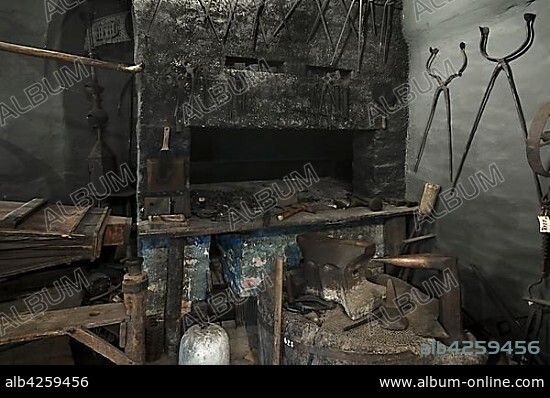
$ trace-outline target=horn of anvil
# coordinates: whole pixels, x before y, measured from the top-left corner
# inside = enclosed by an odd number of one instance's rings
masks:
[[[443,255],[427,253],[428,254],[417,254],[405,255],[393,257],[372,259],[373,262],[387,264],[398,267],[405,268],[435,269],[441,269],[455,261],[455,258]]]

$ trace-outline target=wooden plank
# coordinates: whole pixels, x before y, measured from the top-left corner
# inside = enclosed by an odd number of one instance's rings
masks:
[[[43,258],[45,259],[55,257],[65,257],[69,255],[72,257],[77,256],[81,257],[86,255],[86,253],[90,253],[90,248],[80,246],[76,247],[70,246],[65,247],[38,249],[27,250],[23,248],[19,250],[13,250],[6,252],[2,251],[2,262],[8,260],[20,260],[36,258]]]
[[[20,202],[4,201],[0,201],[0,218],[2,218],[6,215],[19,207],[25,203],[26,202]]]
[[[97,259],[101,252],[103,231],[105,231],[107,218],[111,210],[107,208],[92,208],[80,223],[76,231],[77,233],[85,235],[92,249],[93,254]]]
[[[31,318],[15,327],[6,326],[3,322],[0,336],[0,345],[36,340],[41,338],[65,335],[70,331],[79,328],[84,328],[88,329],[125,322],[127,319],[126,310],[123,302],[114,304],[108,304],[73,308],[60,310],[48,311],[33,317],[32,314],[21,314],[21,319]]]
[[[0,260],[0,277],[5,277],[12,276],[59,265],[70,264],[76,261],[89,260],[94,260],[88,255],[77,255],[75,256],[61,256],[50,258],[48,257],[25,259],[10,260],[6,261]]]
[[[281,365],[282,348],[281,346],[282,334],[282,324],[283,286],[284,262],[283,257],[277,257],[275,262],[274,301],[274,308],[273,325],[274,329],[273,354],[273,365]]]
[[[28,217],[37,210],[46,204],[46,200],[36,198],[20,206],[3,217],[0,221],[0,228],[6,228],[13,229],[17,227],[22,221]]]
[[[141,221],[138,225],[140,236],[161,237],[159,236],[180,237],[246,232],[257,230],[266,230],[283,229],[306,226],[339,226],[350,225],[376,219],[383,219],[398,216],[410,215],[417,211],[417,207],[404,207],[386,206],[384,211],[374,212],[367,208],[358,207],[341,210],[336,209],[319,211],[315,214],[301,213],[283,221],[273,220],[268,227],[264,227],[262,217],[257,218],[247,223],[237,223],[232,230],[230,223],[225,221],[215,221],[193,218],[188,220],[187,224],[179,223],[151,223],[147,221]]]
[[[80,223],[88,213],[92,207],[90,206],[88,206],[79,213],[77,217],[74,221],[74,223],[71,229],[70,228],[70,233],[73,233],[78,227]]]
[[[167,269],[166,292],[165,319],[165,334],[166,338],[167,352],[177,352],[179,344],[181,328],[181,308],[183,281],[184,253],[185,239],[175,239],[170,241],[168,249],[168,260]]]
[[[120,350],[89,331],[82,328],[77,328],[74,330],[70,330],[67,334],[76,340],[87,346],[96,352],[118,365],[131,365],[135,364]]]

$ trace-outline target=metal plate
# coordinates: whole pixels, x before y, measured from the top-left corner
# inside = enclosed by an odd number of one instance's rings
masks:
[[[127,22],[130,16],[129,12],[123,12],[100,18],[94,20],[92,26],[93,40],[94,48],[104,45],[131,41],[131,38],[127,31]],[[89,34],[87,31],[84,46],[86,50],[89,50]]]

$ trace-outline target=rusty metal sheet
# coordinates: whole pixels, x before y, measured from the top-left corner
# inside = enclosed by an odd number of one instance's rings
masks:
[[[103,246],[120,246],[124,245],[128,243],[131,229],[132,219],[127,217],[123,217],[109,216],[106,222],[107,223],[105,231],[103,238]]]

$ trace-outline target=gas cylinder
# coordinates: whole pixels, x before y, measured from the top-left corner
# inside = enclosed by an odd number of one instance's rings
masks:
[[[230,365],[230,347],[228,333],[221,327],[214,324],[204,324],[202,325],[195,325],[188,329],[183,336],[180,343],[179,358],[179,365]]]

